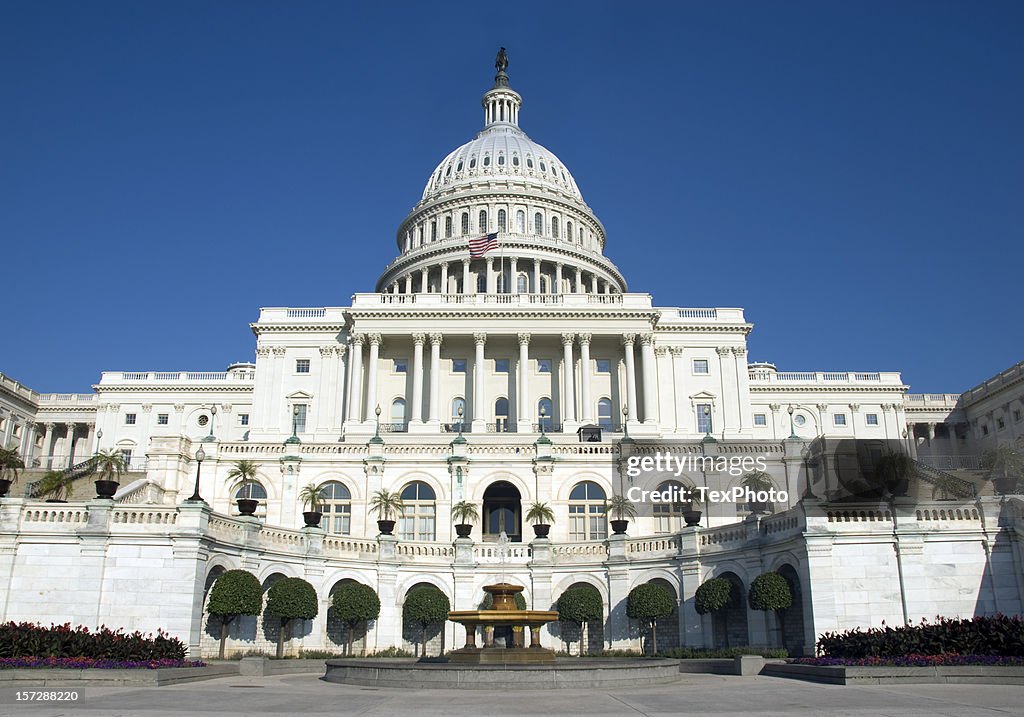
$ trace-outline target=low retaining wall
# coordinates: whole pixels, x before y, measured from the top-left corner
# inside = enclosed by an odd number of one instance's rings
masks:
[[[946,683],[969,684],[1011,684],[1024,685],[1024,666],[985,666],[981,665],[901,667],[891,666],[827,666],[768,663],[760,673],[766,676],[783,677],[830,684],[846,685],[851,684],[929,684]]]
[[[37,668],[8,669],[0,670],[0,687],[16,685],[29,685],[47,687],[124,686],[160,686],[192,681],[239,675],[238,663],[223,663],[204,667],[162,668],[158,669],[93,669]]]
[[[326,661],[324,681],[366,686],[405,688],[423,688],[498,689],[517,687],[558,688],[605,688],[670,683],[679,680],[679,660],[664,659],[603,661],[596,658],[552,665],[469,665],[454,663],[418,663],[409,659],[389,659],[375,658],[370,660],[344,659]]]

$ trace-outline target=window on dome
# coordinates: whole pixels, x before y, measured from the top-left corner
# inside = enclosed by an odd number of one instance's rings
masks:
[[[566,235],[567,241],[571,241],[573,237],[573,226],[571,221],[566,221]]]
[[[539,235],[543,234],[543,215],[539,212],[535,214],[534,221],[534,234]]]
[[[480,210],[478,217],[478,227],[480,232],[487,233],[488,219],[486,210]]]
[[[486,166],[485,167],[490,165],[490,157],[489,155],[485,155],[483,161],[483,166]]]
[[[520,163],[518,155],[513,154],[512,161],[513,166],[517,167],[521,164]]]
[[[516,231],[521,234],[525,234],[525,211],[519,210],[516,214]]]
[[[542,159],[540,162],[540,168],[542,172],[546,173],[547,171],[546,165],[544,161]]]
[[[404,505],[403,511],[400,516],[399,529],[399,537],[403,540],[433,541],[435,537],[435,519],[436,511],[434,491],[426,484],[418,480],[409,484],[402,490],[401,499]]]
[[[476,158],[475,156],[471,158],[469,166],[470,169],[474,169],[476,166]]]
[[[431,222],[430,239],[432,242],[437,240],[437,224],[436,220]]]
[[[460,160],[456,168],[456,171],[459,172],[463,171],[463,162],[464,161]]]
[[[461,227],[462,235],[469,235],[469,216],[468,212],[463,212],[461,216]]]
[[[583,243],[584,232],[582,227],[580,227],[578,231],[578,243],[581,244]]]
[[[446,170],[445,175],[446,178],[450,176],[451,174],[451,165],[449,165]]]
[[[553,238],[559,238],[559,221],[558,217],[553,217],[551,221],[552,233]]]
[[[517,280],[517,291],[520,293],[528,293],[529,291],[528,279],[525,273],[519,273]]]
[[[445,238],[451,238],[453,229],[452,224],[452,218],[449,216],[445,218]]]
[[[498,211],[498,231],[505,232],[506,230],[506,219],[507,217],[506,212],[503,208]]]
[[[564,183],[568,181],[565,173],[563,169],[561,172],[561,175]]]
[[[505,158],[503,154],[499,154],[498,158],[497,163],[500,166],[504,166],[505,162]]]
[[[529,169],[533,169],[534,167],[533,159],[529,157],[527,159],[527,166]]]

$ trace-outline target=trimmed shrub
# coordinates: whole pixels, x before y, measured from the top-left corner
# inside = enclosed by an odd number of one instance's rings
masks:
[[[103,626],[95,633],[84,627],[72,627],[69,622],[58,626],[45,627],[32,623],[8,623],[0,625],[0,658],[86,658],[97,660],[140,662],[167,660],[183,662],[188,649],[178,638],[169,636],[159,630],[156,636],[145,635],[138,631],[127,635],[121,628],[115,631]]]
[[[825,633],[818,639],[817,650],[819,655],[825,657],[855,659],[876,657],[895,658],[913,655],[933,655],[952,654],[982,656],[1024,656],[1024,617],[998,614],[994,616],[980,616],[972,618],[949,618],[937,617],[935,623],[922,619],[921,624],[895,627],[884,626],[863,631],[859,628],[840,633]]]
[[[603,603],[599,592],[594,587],[575,587],[567,590],[558,598],[557,607],[560,621],[575,624],[580,630],[580,655],[582,655],[584,647],[583,632],[583,625],[588,622],[601,619],[603,615]]]
[[[314,587],[308,582],[300,578],[283,578],[272,584],[268,592],[265,613],[280,618],[281,626],[278,634],[277,651],[277,658],[283,657],[285,635],[290,628],[293,620],[302,619],[312,619],[316,617],[319,609],[317,596]]]
[[[355,582],[343,583],[334,593],[332,599],[332,608],[336,617],[348,627],[347,655],[351,656],[355,628],[361,623],[378,618],[380,613],[381,604],[378,596],[374,589],[367,585]]]
[[[783,576],[776,572],[766,572],[756,577],[751,583],[748,596],[749,604],[752,609],[764,611],[776,611],[783,610],[792,606],[792,593],[788,582]]]
[[[422,585],[410,590],[403,606],[403,616],[404,620],[419,626],[420,630],[422,649],[422,656],[426,656],[427,641],[426,632],[429,626],[438,623],[446,622],[450,608],[450,603],[446,595],[434,586]]]
[[[233,620],[242,615],[253,616],[259,615],[262,608],[262,587],[257,577],[248,571],[239,569],[227,571],[218,577],[212,586],[206,612],[217,617],[221,620],[219,659],[224,659],[226,639],[228,634],[228,626]]]
[[[656,626],[658,619],[671,616],[675,608],[675,599],[663,586],[653,583],[645,583],[635,587],[629,594],[627,600],[627,616],[648,623],[652,633],[652,651],[657,654]]]
[[[695,592],[695,609],[700,614],[712,613],[724,609],[737,606],[738,601],[731,582],[724,578],[710,578],[701,584]]]

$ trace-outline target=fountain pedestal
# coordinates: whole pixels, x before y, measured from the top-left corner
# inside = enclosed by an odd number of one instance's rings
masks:
[[[463,625],[466,630],[466,643],[464,647],[449,653],[449,661],[468,664],[549,664],[555,662],[555,652],[540,646],[540,630],[543,625],[558,620],[558,613],[554,611],[520,610],[515,607],[515,596],[525,588],[507,583],[500,583],[482,588],[493,597],[493,610],[449,611],[449,619]],[[493,627],[509,626],[513,628],[513,647],[498,647],[493,644]],[[477,627],[484,627],[484,643],[481,648],[476,645]],[[530,636],[530,647],[524,645],[525,632],[528,628]]]

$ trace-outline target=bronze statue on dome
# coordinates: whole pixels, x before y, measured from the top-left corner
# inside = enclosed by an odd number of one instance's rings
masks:
[[[504,73],[508,66],[508,58],[505,47],[501,47],[497,55],[495,64],[496,70],[500,73]]]

